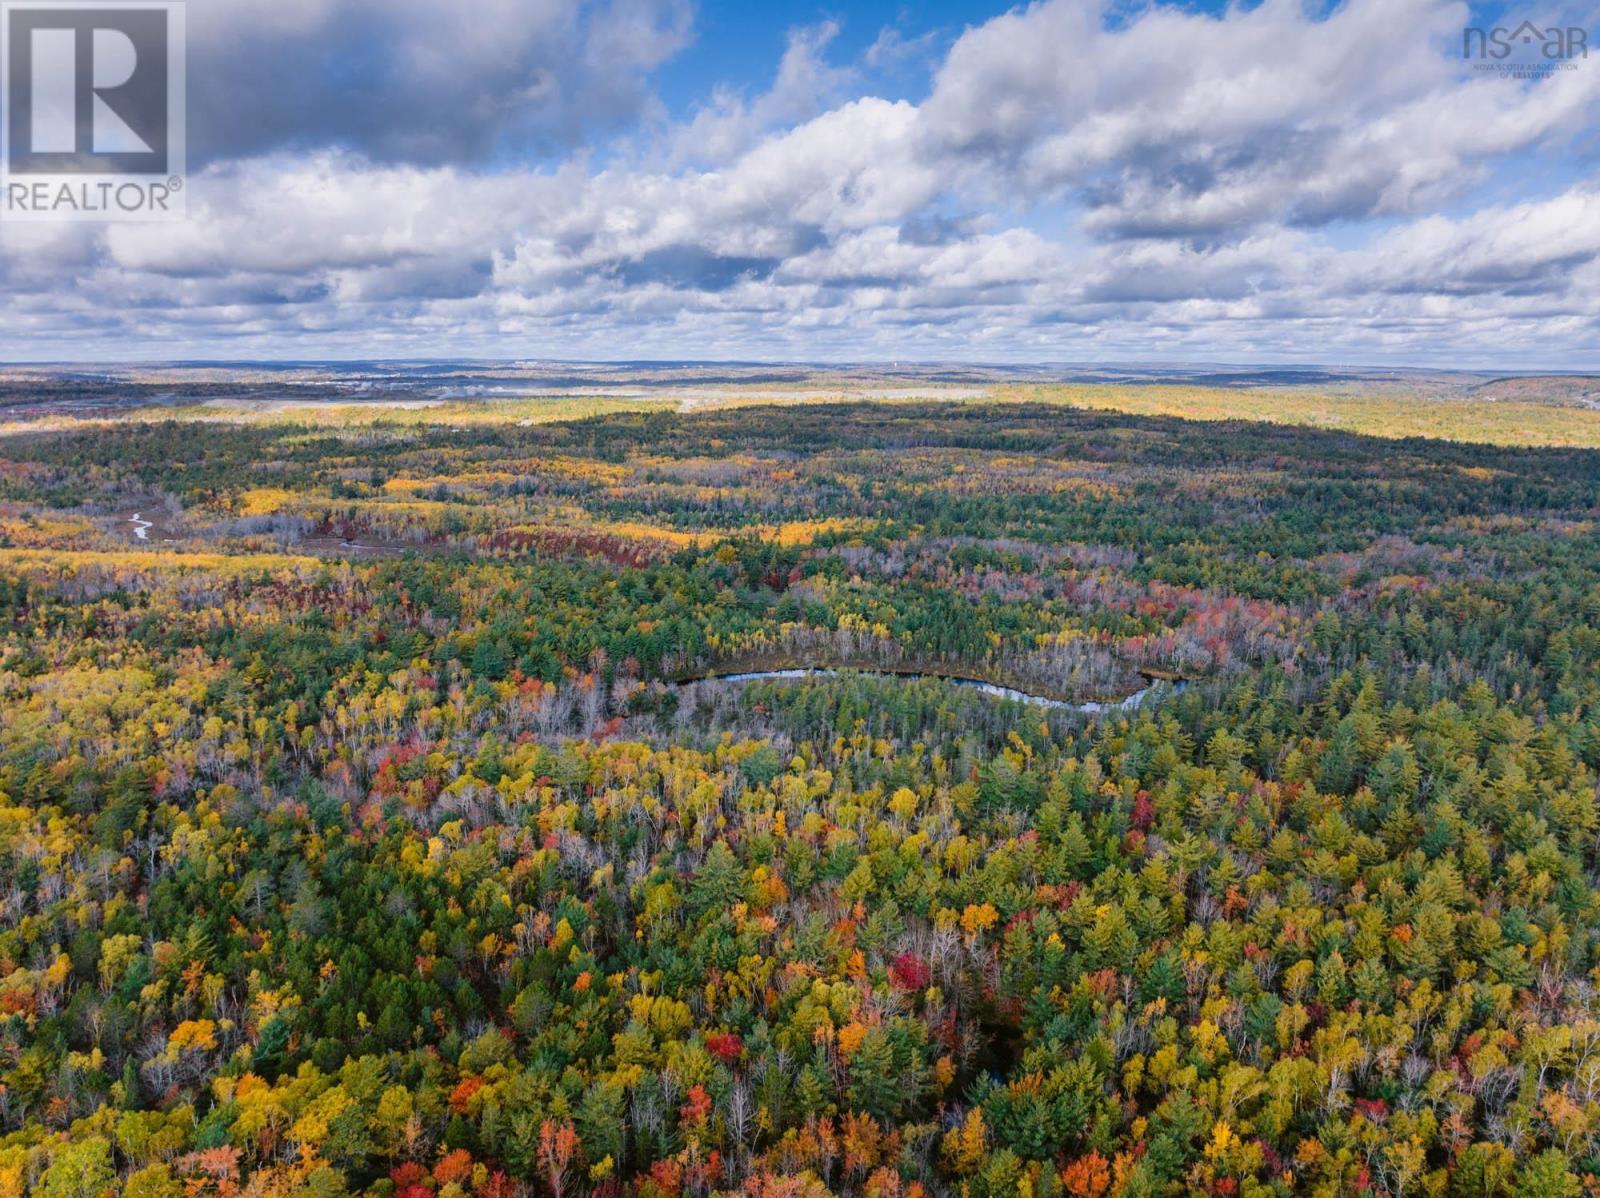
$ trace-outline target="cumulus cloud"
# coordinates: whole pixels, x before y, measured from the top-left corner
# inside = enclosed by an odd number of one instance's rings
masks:
[[[919,134],[927,153],[948,159],[971,187],[988,186],[996,196],[1049,198],[1077,190],[1089,205],[1088,228],[1119,236],[1214,236],[1269,222],[1316,226],[1343,219],[1422,211],[1464,189],[1490,160],[1582,130],[1600,93],[1600,72],[1575,69],[1532,88],[1510,75],[1471,73],[1459,58],[1467,6],[1435,0],[1352,0],[1317,20],[1296,0],[1274,0],[1212,16],[1156,7],[1123,26],[1107,27],[1099,5],[1086,0],[1050,0],[996,19],[956,42],[919,114]]]
[[[487,0],[472,12],[423,0],[215,0],[197,26],[191,60],[208,72],[191,108],[213,111],[186,221],[175,225],[0,226],[0,277],[9,292],[0,332],[66,356],[142,353],[530,354],[561,357],[1249,358],[1485,363],[1501,353],[1533,365],[1600,365],[1600,202],[1592,185],[1540,186],[1539,165],[1582,166],[1573,138],[1593,131],[1600,64],[1529,81],[1464,70],[1458,42],[1468,9],[1450,0],[1352,0],[1320,19],[1288,0],[1208,16],[1154,4],[1117,21],[1090,0],[1043,0],[956,37],[919,102],[859,94],[875,62],[899,53],[893,37],[855,64],[838,62],[834,25],[797,28],[763,91],[717,88],[676,119],[653,108],[648,75],[690,37],[687,13],[673,0]],[[234,69],[263,107],[248,129],[221,86]],[[568,153],[552,149],[593,133],[595,122],[622,124],[618,138]],[[266,95],[269,74],[303,83],[300,96]]]
[[[724,162],[749,149],[764,134],[809,120],[843,98],[858,76],[853,69],[828,62],[828,47],[839,34],[839,24],[831,20],[791,30],[771,87],[753,98],[727,85],[717,85],[709,102],[678,129],[670,144],[670,161],[676,166]]]
[[[1461,219],[1432,216],[1376,238],[1370,246],[1354,256],[1346,288],[1402,294],[1501,296],[1554,296],[1572,293],[1587,280],[1579,271],[1600,261],[1600,193],[1585,185],[1548,200],[1485,209]]]
[[[690,0],[475,0],[470,6],[423,0],[207,0],[189,10],[189,131],[192,165],[286,149],[313,150],[336,146],[364,153],[375,160],[425,163],[480,162],[498,155],[564,152],[597,134],[623,126],[650,109],[649,73],[688,42],[691,28]]]

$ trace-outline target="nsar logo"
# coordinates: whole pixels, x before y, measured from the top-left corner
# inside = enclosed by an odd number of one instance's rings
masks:
[[[1499,72],[1533,78],[1576,69],[1578,60],[1588,58],[1588,30],[1577,26],[1557,26],[1541,27],[1529,19],[1516,26],[1470,27],[1463,30],[1462,57],[1475,62],[1476,69]]]

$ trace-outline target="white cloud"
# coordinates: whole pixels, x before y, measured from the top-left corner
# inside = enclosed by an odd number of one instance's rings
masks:
[[[1098,5],[1082,0],[1049,0],[972,30],[954,46],[920,115],[919,132],[928,152],[961,168],[965,184],[999,199],[1048,199],[1076,190],[1092,205],[1088,228],[1118,235],[1227,235],[1267,221],[1307,224],[1423,211],[1476,181],[1485,162],[1582,129],[1600,95],[1600,72],[1580,68],[1530,88],[1513,77],[1470,72],[1458,57],[1467,6],[1435,0],[1350,0],[1324,20],[1313,19],[1296,0],[1273,0],[1216,17],[1154,7],[1121,28],[1105,28]]]
[[[1152,6],[1111,28],[1089,0],[1052,0],[1000,17],[957,38],[921,104],[852,94],[861,76],[828,60],[835,32],[828,24],[795,31],[765,93],[722,91],[678,125],[649,114],[646,74],[686,36],[674,0],[621,0],[580,10],[564,0],[491,0],[499,27],[425,0],[297,0],[271,6],[216,0],[193,54],[232,63],[258,45],[274,71],[313,45],[343,47],[391,20],[394,39],[376,57],[374,87],[406,61],[433,116],[417,125],[356,89],[352,111],[303,122],[298,106],[325,103],[335,86],[307,66],[305,96],[265,110],[258,151],[216,160],[190,180],[190,220],[173,226],[0,226],[0,274],[11,302],[0,314],[0,336],[77,357],[171,345],[171,353],[535,354],[545,356],[797,357],[1402,359],[1443,362],[1548,354],[1547,365],[1600,365],[1600,203],[1587,185],[1538,195],[1529,162],[1567,166],[1570,136],[1592,131],[1600,66],[1529,83],[1466,72],[1451,52],[1467,10],[1436,0],[1353,0],[1322,21],[1284,0],[1212,17]],[[476,160],[506,137],[557,138],[593,86],[642,116],[622,141],[540,165]],[[463,131],[463,146],[434,145],[430,132]]]
[[[1345,284],[1347,290],[1500,297],[1578,295],[1579,299],[1600,255],[1600,193],[1589,187],[1577,187],[1552,199],[1481,210],[1465,218],[1428,217],[1374,239],[1370,246],[1351,256],[1353,267]],[[1592,303],[1597,293],[1590,287],[1586,296]]]
[[[748,150],[763,134],[809,120],[843,98],[857,77],[854,70],[829,64],[826,51],[840,31],[837,22],[831,21],[791,30],[772,85],[768,90],[752,99],[723,84],[714,89],[710,103],[698,111],[671,139],[669,162],[676,166],[725,162]]]

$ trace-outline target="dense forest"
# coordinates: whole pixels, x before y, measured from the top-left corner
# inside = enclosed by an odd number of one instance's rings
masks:
[[[0,1192],[53,1198],[368,1195],[378,1198],[824,1198],[1100,1198],[1113,1195],[1577,1195],[1600,1190],[1600,450],[1517,448],[1029,405],[872,403],[609,414],[554,422],[125,421],[0,437]],[[1055,700],[1119,700],[1154,676],[1185,680],[1136,707],[1083,715],[893,673],[961,674]],[[709,676],[800,665],[841,671],[825,678],[727,682]]]

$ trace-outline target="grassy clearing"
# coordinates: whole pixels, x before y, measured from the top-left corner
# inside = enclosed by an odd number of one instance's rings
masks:
[[[1531,403],[1438,399],[1418,396],[1360,395],[1169,386],[1058,385],[1000,388],[996,400],[1056,404],[1072,407],[1201,420],[1237,420],[1294,425],[1398,439],[1416,437],[1507,446],[1579,448],[1600,448],[1600,411]]]
[[[783,399],[769,387],[687,400],[669,395],[653,398],[592,396],[355,403],[326,403],[272,400],[141,408],[118,414],[82,418],[60,415],[0,424],[0,436],[68,431],[127,422],[187,421],[264,426],[295,425],[318,429],[363,428],[453,428],[547,424],[620,414],[678,411],[689,412],[846,402],[886,404],[946,403],[1032,403],[1207,421],[1250,421],[1332,430],[1396,439],[1419,438],[1520,447],[1600,448],[1600,410],[1540,403],[1333,390],[1272,390],[1152,385],[1056,384],[999,386],[982,394],[953,394],[931,387],[925,396],[852,394],[848,388],[827,396],[811,393]]]

